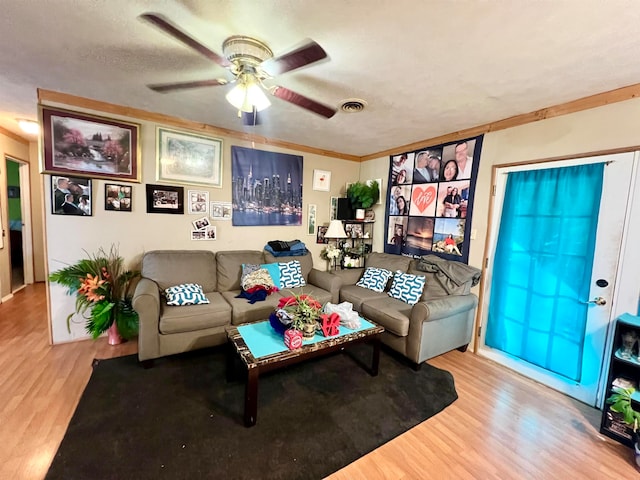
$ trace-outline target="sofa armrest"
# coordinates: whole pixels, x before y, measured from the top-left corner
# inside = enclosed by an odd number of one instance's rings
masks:
[[[132,303],[133,308],[138,314],[139,319],[138,350],[139,361],[159,357],[159,338],[160,297],[158,285],[154,281],[143,277],[139,281],[134,292]]]
[[[339,303],[339,292],[342,285],[342,278],[325,271],[321,271],[315,268],[310,271],[308,278],[308,283],[323,289],[331,293],[332,297],[331,303]]]
[[[477,297],[472,294],[468,295],[452,295],[427,301],[420,301],[414,305],[411,312],[410,329],[415,326],[419,328],[423,322],[439,320],[463,312],[476,308],[477,302]]]
[[[331,272],[331,274],[340,277],[342,280],[342,285],[355,285],[362,275],[365,268],[355,268],[353,269],[335,270]]]

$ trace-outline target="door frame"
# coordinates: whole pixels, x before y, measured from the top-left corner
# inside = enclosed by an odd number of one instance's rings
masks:
[[[612,349],[612,338],[615,324],[613,320],[626,311],[636,315],[640,310],[640,257],[640,249],[633,248],[640,240],[640,222],[632,223],[633,218],[640,219],[640,146],[585,153],[521,162],[498,164],[492,166],[491,187],[491,198],[488,217],[488,226],[485,238],[481,281],[479,287],[479,302],[475,320],[476,326],[476,335],[473,352],[490,359],[480,347],[482,333],[481,329],[488,312],[488,303],[490,280],[493,266],[489,264],[493,256],[500,222],[493,219],[495,215],[500,215],[502,209],[495,195],[500,195],[497,188],[502,171],[507,168],[524,169],[528,166],[549,164],[549,168],[562,165],[562,161],[575,161],[580,159],[622,153],[635,152],[629,188],[629,197],[627,203],[614,289],[611,299],[611,316],[607,329],[600,376],[596,396],[596,406],[602,409],[607,378],[606,361]],[[538,368],[533,366],[531,370]]]
[[[22,228],[23,277],[24,279],[24,285],[15,290],[10,291],[12,294],[19,290],[25,286],[34,283],[34,263],[33,240],[31,210],[30,169],[30,164],[25,161],[11,155],[5,154],[5,170],[8,160],[18,164],[19,179],[20,185],[20,193]],[[9,254],[9,264],[12,268],[11,256]],[[11,242],[9,237],[9,251],[11,248]],[[8,197],[6,200],[8,206]]]

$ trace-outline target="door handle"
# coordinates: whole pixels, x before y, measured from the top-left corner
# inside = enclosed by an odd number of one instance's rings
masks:
[[[585,304],[594,304],[600,306],[606,305],[606,299],[605,299],[602,297],[596,297],[592,300],[588,301],[583,301],[580,303]]]

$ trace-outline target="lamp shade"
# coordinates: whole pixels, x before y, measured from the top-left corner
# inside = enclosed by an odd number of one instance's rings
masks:
[[[248,76],[243,76],[238,83],[226,96],[228,102],[240,111],[244,112],[248,112],[259,111],[263,110],[271,105],[270,101],[255,80]]]
[[[332,220],[325,234],[325,238],[347,238],[347,235],[344,229],[342,221],[338,220]]]

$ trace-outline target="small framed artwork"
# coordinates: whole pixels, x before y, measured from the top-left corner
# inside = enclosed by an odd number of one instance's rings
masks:
[[[210,207],[210,217],[216,220],[232,220],[232,202],[211,202]]]
[[[60,176],[51,176],[51,196],[52,214],[86,216],[92,216],[92,180],[87,178]]]
[[[8,198],[20,198],[20,187],[18,186],[8,186],[7,189],[7,194]]]
[[[128,185],[112,184],[105,184],[105,210],[114,211],[119,211],[132,212],[132,186]]]
[[[322,191],[329,191],[330,189],[331,175],[331,171],[317,170],[313,170],[313,190]]]
[[[338,197],[331,197],[330,208],[330,220],[335,220],[337,216]]]
[[[134,182],[141,182],[139,130],[141,125],[102,117],[46,107],[40,107],[43,130],[42,134],[44,150],[41,172],[71,176],[82,176]]]
[[[186,184],[203,185],[210,187],[222,188],[222,140],[204,135],[171,130],[161,127],[157,127],[157,181]]]
[[[192,222],[192,223],[194,230],[203,230],[210,226],[210,222],[206,216],[199,219]]]
[[[316,235],[316,211],[317,209],[315,204],[310,204],[308,207],[308,235]]]
[[[362,238],[363,234],[363,225],[360,223],[355,223],[351,224],[347,223],[345,226],[345,231],[349,237],[354,238]]]
[[[212,241],[217,239],[216,226],[210,225],[201,230],[197,230],[191,231],[190,236],[191,240],[201,241],[206,240]]]
[[[328,243],[328,239],[324,237],[328,229],[328,226],[318,226],[317,229],[317,234],[316,243],[321,244],[326,244]]]
[[[183,214],[184,214],[184,191],[183,187],[147,184],[146,187],[147,213]]]
[[[188,190],[188,214],[198,214],[207,213],[207,209],[209,204],[209,192],[205,191],[197,190]]]

